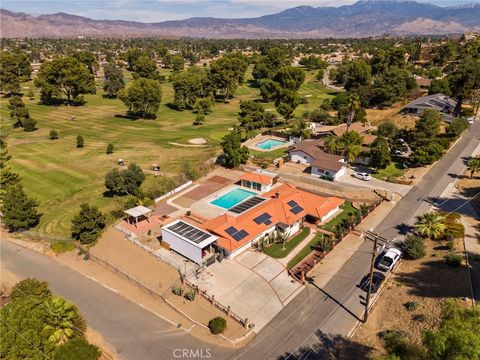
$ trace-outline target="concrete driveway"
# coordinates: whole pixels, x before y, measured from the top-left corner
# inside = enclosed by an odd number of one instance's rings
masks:
[[[348,169],[346,175],[337,180],[337,182],[374,189],[379,189],[398,193],[404,197],[410,190],[412,186],[392,183],[376,179],[372,177],[372,180],[366,181],[353,177],[352,174],[357,171],[365,172],[370,173],[362,168],[353,167]]]
[[[291,278],[284,267],[279,261],[261,253],[249,249],[232,260],[224,260],[220,263],[218,262],[210,266],[203,272],[196,277],[190,275],[189,280],[198,285],[201,290],[206,290],[208,294],[215,295],[215,299],[225,306],[230,306],[233,312],[243,318],[248,318],[249,323],[255,324],[253,331],[257,332],[261,329],[271,320],[302,290],[303,286]]]

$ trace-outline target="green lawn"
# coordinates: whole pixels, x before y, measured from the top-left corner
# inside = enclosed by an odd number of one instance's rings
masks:
[[[85,95],[86,104],[82,106],[48,106],[39,104],[39,91],[33,87],[32,82],[22,84],[22,91],[35,90],[35,100],[24,99],[32,118],[37,120],[38,131],[27,133],[20,129],[13,129],[10,122],[7,98],[0,98],[0,131],[7,135],[12,168],[22,176],[25,190],[40,202],[41,222],[34,231],[49,235],[68,235],[70,230],[70,222],[82,202],[87,202],[96,205],[104,211],[109,211],[116,206],[115,200],[104,196],[104,177],[106,172],[115,167],[118,158],[124,158],[127,164],[135,162],[147,170],[153,162],[159,164],[164,175],[176,175],[183,159],[199,163],[215,156],[220,152],[220,140],[236,122],[240,100],[260,99],[258,88],[251,87],[247,81],[237,89],[233,100],[216,103],[212,113],[207,116],[203,126],[192,126],[194,115],[191,111],[177,111],[166,105],[173,101],[173,91],[171,83],[162,83],[162,102],[156,120],[132,120],[125,117],[126,107],[117,99],[105,99],[99,82],[96,95]],[[306,83],[299,89],[302,95],[312,95],[309,104],[299,106],[295,113],[298,117],[306,110],[312,110],[320,104],[323,98],[332,97],[313,76],[314,72],[308,72]],[[204,137],[208,143],[203,147],[183,147],[171,143],[188,144],[188,139]],[[76,149],[76,137],[80,134],[85,138],[85,148]],[[106,155],[105,150],[108,143],[115,144],[115,154]],[[59,140],[49,140],[50,129],[58,130]],[[250,66],[246,78],[252,79]],[[274,108],[273,104],[264,104],[265,108]],[[266,156],[277,156],[275,151]]]
[[[288,148],[284,147],[285,148],[282,148],[266,152],[249,149],[250,154],[257,158],[265,159],[268,160],[272,160],[283,157],[285,155]]]
[[[337,224],[341,223],[344,219],[351,215],[348,214],[353,213],[354,209],[351,202],[346,202],[339,207],[344,210],[327,223],[321,227],[322,229],[333,232],[333,230]],[[318,234],[288,263],[287,268],[289,270],[291,269],[312,252],[316,243],[318,242]]]
[[[402,175],[405,171],[405,170],[402,166],[401,168],[401,163],[392,162],[391,164],[384,169],[379,169],[377,174],[372,174],[376,179],[387,181],[391,178],[393,179],[398,177]]]
[[[282,245],[278,244],[274,244],[265,249],[264,253],[274,258],[283,258],[287,256],[292,250],[308,236],[310,232],[310,227],[304,227],[299,234],[294,237],[285,244],[285,248],[282,248]]]
[[[319,227],[323,229],[331,232],[335,229],[336,225],[340,224],[344,219],[349,217],[349,216],[355,212],[355,210],[353,207],[351,202],[345,202],[345,203],[340,206],[340,207],[343,211],[334,218],[322,226]]]

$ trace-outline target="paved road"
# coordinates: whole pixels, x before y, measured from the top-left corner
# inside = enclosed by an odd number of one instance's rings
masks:
[[[331,68],[332,69],[336,67],[334,66],[328,66],[327,69],[325,69],[323,76],[323,83],[326,88],[330,90],[341,92],[345,92],[345,89],[342,87],[336,86],[331,82],[329,76]]]
[[[2,260],[7,268],[20,276],[31,276],[46,280],[51,284],[52,290],[74,301],[85,315],[89,324],[102,333],[107,341],[120,351],[123,359],[171,359],[175,348],[205,349],[210,348],[212,359],[231,359],[254,360],[284,358],[304,360],[308,359],[329,358],[324,349],[338,349],[345,345],[342,340],[333,336],[324,336],[315,332],[342,334],[357,320],[351,312],[358,310],[361,294],[355,286],[367,271],[372,243],[365,241],[359,249],[326,286],[322,290],[308,285],[273,321],[269,323],[247,347],[236,351],[212,347],[178,330],[172,329],[169,325],[145,310],[77,273],[56,263],[48,258],[5,242],[1,242]],[[390,214],[376,229],[382,235],[389,238],[400,237],[402,232],[395,227],[400,223],[411,224],[416,215],[429,207],[430,197],[439,197],[443,191],[454,179],[451,174],[458,174],[464,167],[463,158],[468,157],[479,143],[480,125],[477,121],[443,159],[438,162],[425,176],[399,203]],[[356,346],[349,350],[360,358],[362,347]],[[296,353],[295,356],[285,356],[288,352]],[[313,349],[319,345],[325,345],[318,349]]]
[[[62,265],[48,257],[26,249],[7,241],[0,241],[2,265],[21,278],[32,277],[48,281],[53,292],[69,299],[79,306],[80,310],[87,320],[88,325],[100,332],[106,341],[116,349],[121,359],[143,360],[164,359],[175,359],[182,351],[174,349],[189,349],[205,356],[210,352],[213,359],[221,359],[233,351],[212,346],[203,342],[181,330],[175,328],[165,321],[119,295],[86,278],[81,274]]]

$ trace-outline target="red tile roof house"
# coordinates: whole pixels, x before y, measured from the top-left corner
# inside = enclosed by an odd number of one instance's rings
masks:
[[[229,258],[233,258],[249,248],[265,236],[275,231],[281,231],[291,236],[298,232],[301,224],[305,221],[314,222],[324,221],[335,215],[339,210],[339,206],[344,203],[343,199],[332,197],[325,197],[301,190],[290,184],[283,184],[260,196],[256,196],[257,200],[255,205],[251,207],[239,205],[240,211],[234,211],[230,210],[221,215],[202,224],[201,227],[218,238],[215,246],[223,251],[224,255]],[[250,198],[243,202],[249,202]]]
[[[258,191],[265,192],[270,191],[271,187],[276,183],[278,178],[276,175],[272,176],[267,173],[254,172],[246,173],[240,177],[240,184],[244,187],[250,188]]]
[[[323,142],[323,138],[319,140],[306,140],[299,143],[289,150],[289,154],[292,162],[307,164],[311,165],[311,175],[330,180],[336,180],[343,176],[347,173],[347,166],[344,156],[329,154],[320,149],[319,145]]]

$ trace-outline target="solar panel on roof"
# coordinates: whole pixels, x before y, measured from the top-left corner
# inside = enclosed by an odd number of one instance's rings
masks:
[[[266,223],[271,217],[271,215],[267,213],[264,213],[254,219],[254,222],[258,224]]]
[[[211,235],[186,223],[181,220],[173,225],[168,227],[168,229],[178,235],[182,236],[191,241],[196,243],[200,243],[204,240],[208,239]]]
[[[268,220],[263,224],[268,225],[272,224],[272,221],[270,220]]]
[[[239,231],[235,228],[236,227],[231,226],[224,231],[231,236],[232,236]]]
[[[290,212],[291,212],[296,215],[297,214],[303,211],[304,209],[301,207],[297,205],[298,206],[296,206],[291,209],[290,208]]]
[[[298,203],[293,200],[290,201],[286,203],[288,204],[288,205],[292,207],[298,206]]]
[[[240,214],[253,207],[266,200],[263,198],[258,197],[254,196],[244,201],[229,209],[229,211],[234,212],[232,213]]]
[[[246,230],[242,230],[238,232],[232,236],[236,241],[240,241],[248,235],[248,232],[244,231]]]

